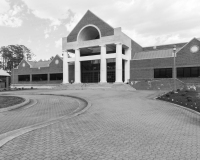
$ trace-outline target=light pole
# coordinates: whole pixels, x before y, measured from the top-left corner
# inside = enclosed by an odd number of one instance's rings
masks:
[[[176,92],[176,76],[177,78],[176,73],[176,52],[177,48],[176,50],[176,45],[174,45],[173,50],[173,58],[174,62],[173,67],[173,73],[174,87],[174,92]]]

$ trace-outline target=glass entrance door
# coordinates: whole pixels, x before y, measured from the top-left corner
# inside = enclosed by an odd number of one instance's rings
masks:
[[[94,60],[92,61],[82,61],[81,64],[81,82],[84,83],[96,83],[100,82],[100,61],[98,60]]]

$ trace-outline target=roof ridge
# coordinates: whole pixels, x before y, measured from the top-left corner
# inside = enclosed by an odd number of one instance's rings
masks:
[[[180,42],[178,43],[173,43],[160,45],[154,45],[143,47],[143,48],[156,47],[154,46],[158,47],[163,46],[174,45],[186,43],[188,42]]]
[[[136,53],[146,52],[155,51],[168,50],[172,50],[174,48],[167,48],[163,49],[156,49],[143,51],[137,52]],[[179,48],[180,48],[180,47],[179,46]]]

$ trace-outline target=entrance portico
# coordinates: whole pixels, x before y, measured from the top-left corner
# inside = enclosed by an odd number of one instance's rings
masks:
[[[89,83],[95,82],[105,83],[109,82],[122,83],[126,83],[127,82],[129,78],[129,74],[125,72],[130,72],[129,70],[130,66],[129,65],[130,63],[128,57],[129,52],[130,49],[122,44],[123,43],[117,42],[119,43],[109,44],[103,44],[98,46],[82,48],[77,48],[73,50],[67,50],[67,51],[62,54],[64,54],[63,59],[64,57],[63,64],[64,62],[63,69],[63,83],[69,83],[69,78],[68,74],[69,68],[68,66],[70,62],[74,62],[75,68],[75,78],[74,83],[84,83],[88,82]],[[91,80],[87,80],[87,75],[90,76],[96,77],[96,79],[88,77]],[[74,57],[69,57],[69,52],[74,53]],[[88,50],[92,50],[92,53],[86,52],[85,51]],[[115,64],[110,67],[110,63],[111,63]],[[83,77],[86,76],[86,78]],[[110,80],[107,79],[110,78]],[[88,67],[85,66],[87,65]],[[83,67],[85,68],[80,68]],[[115,75],[112,74],[114,73]]]
[[[129,81],[130,75],[131,44],[131,39],[122,32],[120,28],[113,28],[89,11],[88,11],[77,25],[71,32],[67,37],[63,38],[62,43],[63,52],[64,56],[63,64],[63,83],[69,83],[69,66],[68,68],[69,63],[74,63],[74,83],[90,83],[94,82],[105,83],[125,83]],[[69,56],[69,52],[72,56]],[[91,20],[91,23],[88,21]]]

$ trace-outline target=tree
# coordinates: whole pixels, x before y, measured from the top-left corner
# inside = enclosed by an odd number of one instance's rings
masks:
[[[54,56],[52,56],[51,55],[50,60],[53,60],[54,58]]]
[[[19,64],[24,57],[27,60],[31,60],[35,55],[31,52],[32,51],[25,46],[23,45],[7,45],[9,46],[4,46],[0,48],[0,55],[2,58],[2,68],[8,71],[11,71],[11,69],[19,65]]]

